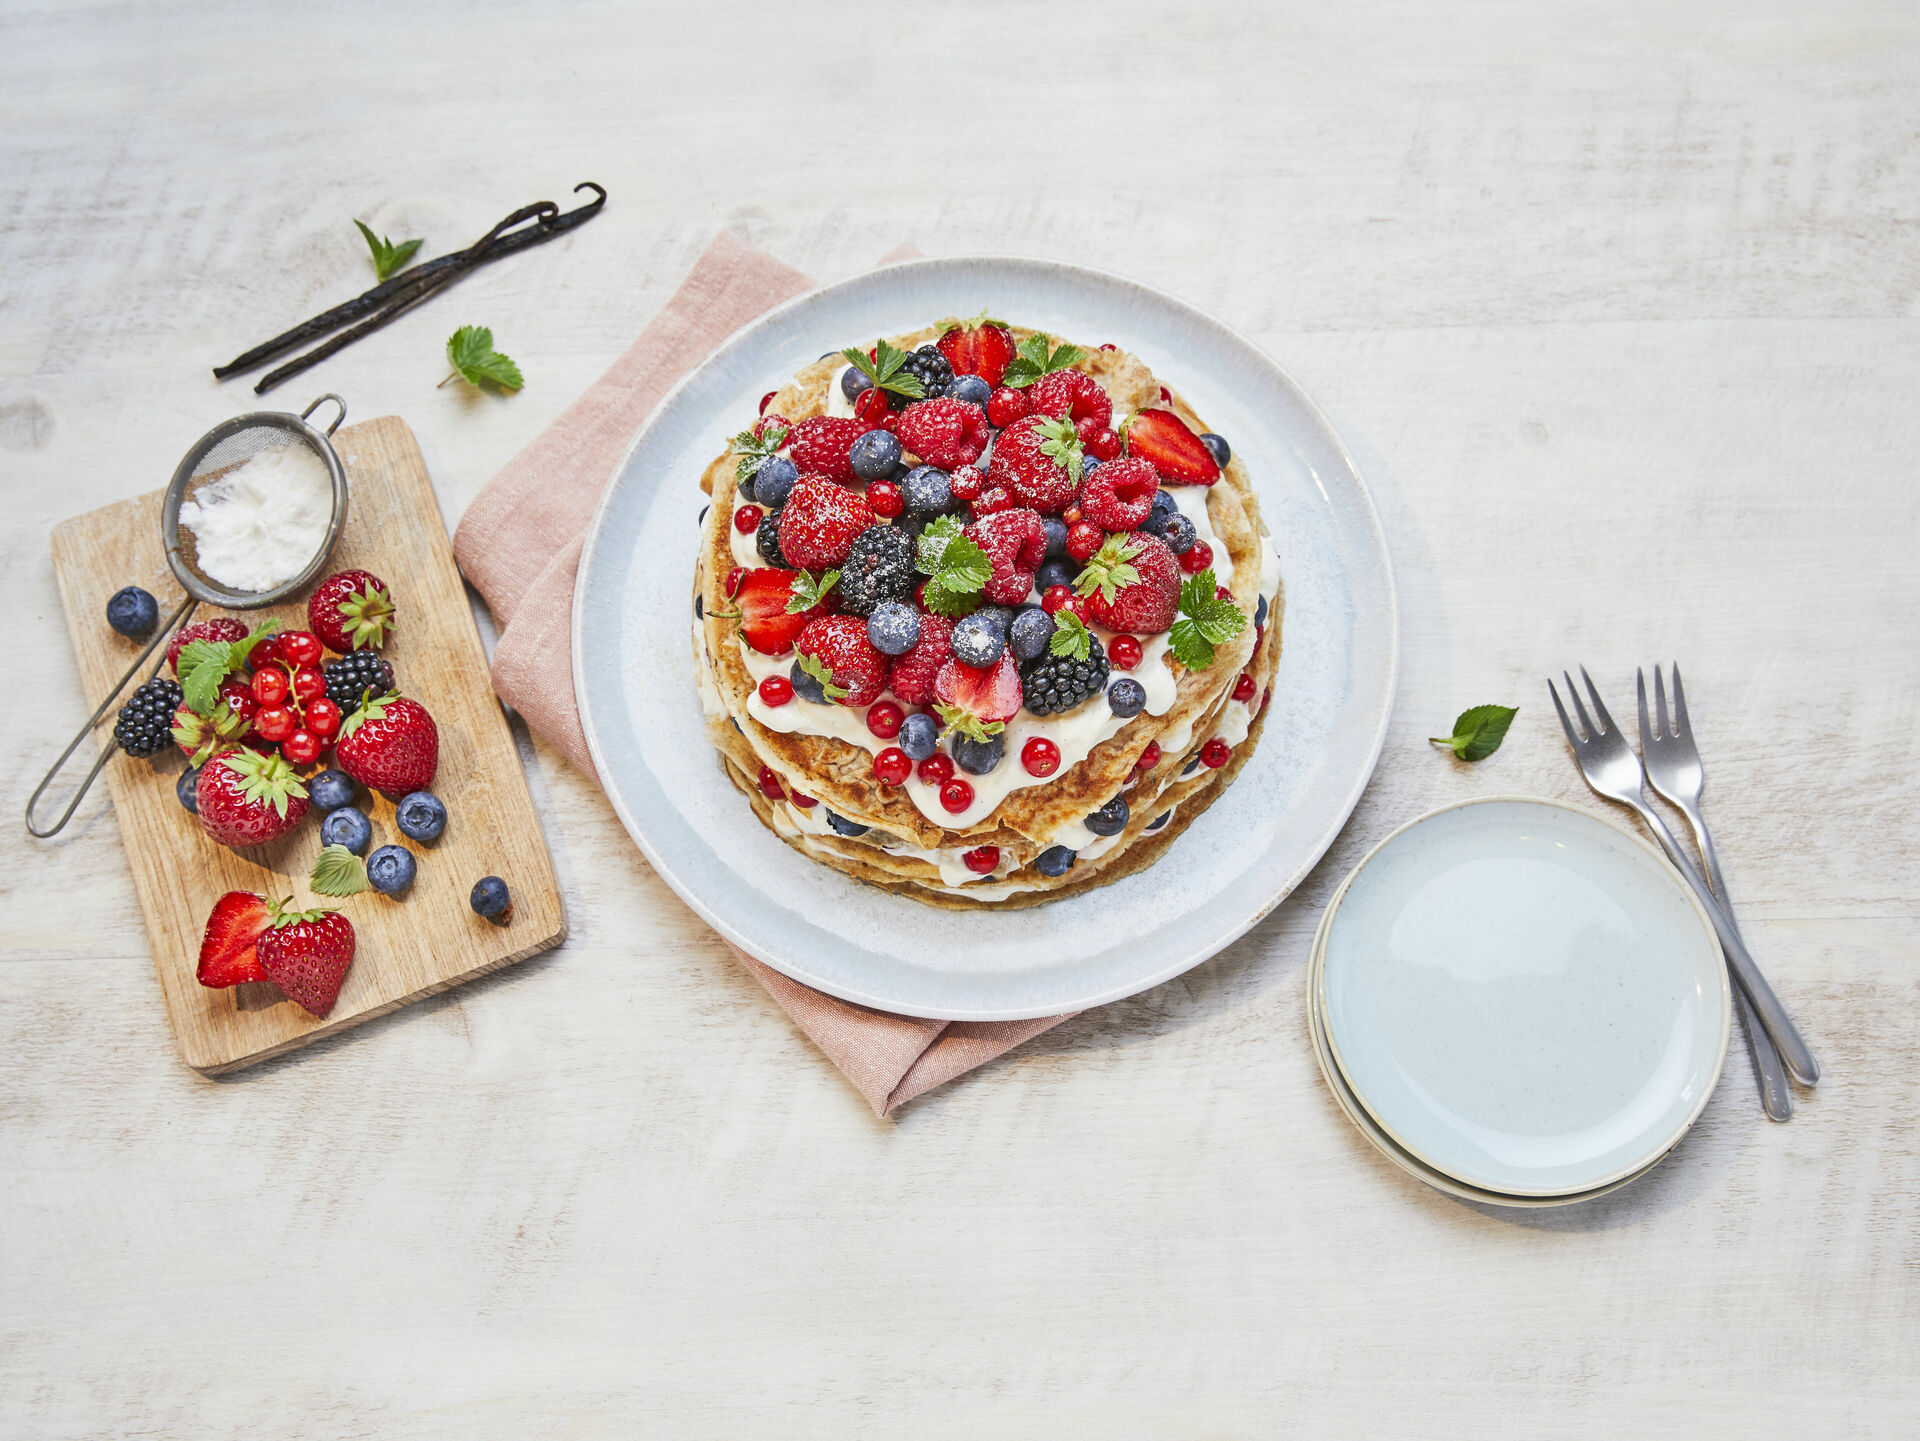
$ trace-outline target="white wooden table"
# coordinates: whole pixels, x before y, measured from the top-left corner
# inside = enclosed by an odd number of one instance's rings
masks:
[[[552,955],[231,1081],[202,1080],[174,1058],[111,815],[97,803],[55,844],[0,831],[0,1437],[590,1437],[1912,1436],[1920,1429],[1916,693],[1920,534],[1920,12],[1897,3],[1516,6],[1040,7],[478,7],[422,1],[268,22],[254,5],[6,8],[0,31],[0,567],[12,808],[82,711],[46,551],[57,519],[163,482],[187,442],[252,399],[206,368],[369,281],[350,217],[451,249],[515,206],[594,178],[613,194],[605,216],[570,240],[491,269],[274,398],[339,390],[359,417],[397,411],[420,432],[448,520],[636,334],[715,231],[730,227],[822,279],[853,273],[896,244],[1069,258],[1148,279],[1232,320],[1291,368],[1353,443],[1388,521],[1405,609],[1404,683],[1380,772],[1338,845],[1298,895],[1249,937],[1183,980],[1085,1017],[880,1123],[647,868],[594,788],[536,745],[524,749],[570,904],[574,939]],[[1545,701],[1544,675],[1581,660],[1624,705],[1636,663],[1682,658],[1713,777],[1709,804],[1750,940],[1828,1071],[1789,1126],[1764,1123],[1738,1054],[1696,1132],[1652,1178],[1586,1209],[1502,1215],[1431,1194],[1375,1157],[1326,1096],[1306,1044],[1301,973],[1318,906],[1367,844],[1427,806],[1496,791],[1586,799]],[[511,400],[437,389],[447,332],[487,322],[530,379]],[[1523,707],[1503,752],[1470,770],[1424,744],[1468,703]]]

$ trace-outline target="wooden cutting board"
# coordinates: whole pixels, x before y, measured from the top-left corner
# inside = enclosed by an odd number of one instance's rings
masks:
[[[334,438],[351,484],[348,520],[328,571],[363,567],[387,581],[399,611],[395,634],[383,653],[395,667],[397,688],[428,706],[440,731],[439,769],[432,787],[451,816],[438,842],[423,846],[400,835],[391,801],[361,793],[375,830],[373,845],[404,844],[418,859],[417,880],[404,900],[367,892],[340,900],[314,897],[305,882],[320,847],[317,812],[281,841],[242,853],[214,844],[176,798],[175,783],[186,762],[176,748],[150,762],[115,755],[105,773],[144,918],[160,986],[182,1056],[189,1066],[212,1075],[256,1063],[548,949],[567,936],[562,900],[512,736],[489,681],[487,664],[423,459],[407,424],[388,416],[343,429]],[[203,925],[217,897],[235,889],[341,909],[355,926],[357,945],[353,964],[332,1013],[317,1020],[266,983],[213,991],[197,984],[195,970]],[[105,601],[122,586],[138,583],[156,595],[163,618],[184,598],[165,561],[158,523],[163,492],[155,492],[66,521],[53,532],[51,552],[90,709],[97,705],[141,648],[106,626]],[[490,873],[505,878],[514,900],[511,921],[503,928],[473,914],[468,899],[473,882]],[[305,597],[240,617],[252,623],[272,613],[286,629],[306,629]],[[194,619],[221,614],[201,607]]]

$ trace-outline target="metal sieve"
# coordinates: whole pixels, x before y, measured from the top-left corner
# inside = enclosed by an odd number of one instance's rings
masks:
[[[226,610],[246,611],[276,604],[301,591],[320,574],[344,527],[349,502],[345,470],[329,439],[345,419],[346,407],[340,396],[326,393],[300,413],[256,412],[235,417],[213,428],[190,448],[172,475],[161,506],[161,537],[168,564],[187,595],[170,618],[158,626],[152,639],[54,763],[28,800],[25,821],[29,834],[46,839],[62,830],[118,746],[110,740],[57,820],[43,829],[34,817],[42,796],[138,673],[202,602]],[[266,590],[232,590],[200,569],[193,535],[180,527],[180,507],[203,487],[257,456],[303,444],[323,460],[331,480],[333,504],[330,521],[317,551],[296,575]],[[324,432],[308,422],[312,413],[329,400],[338,412]],[[164,664],[164,655],[146,675],[151,680]]]

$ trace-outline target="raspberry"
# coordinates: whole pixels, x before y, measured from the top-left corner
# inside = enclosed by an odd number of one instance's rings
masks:
[[[1033,576],[1045,558],[1046,534],[1039,516],[1029,509],[1010,509],[989,514],[962,532],[985,551],[994,568],[991,576],[981,590],[986,599],[1000,605],[1017,605],[1026,599],[1033,586]]]
[[[1003,386],[995,391],[988,404],[987,413],[989,420],[995,427],[1004,429],[1028,414],[1028,398],[1023,390]]]
[[[913,648],[893,661],[888,684],[895,695],[908,705],[928,705],[933,701],[935,680],[938,672],[951,655],[950,640],[954,622],[943,616],[929,614],[922,616],[920,639]]]
[[[857,419],[836,417],[817,417],[797,423],[791,434],[791,455],[795,464],[803,473],[812,472],[843,483],[852,483],[855,478],[849,459],[852,444],[871,427]]]
[[[1128,458],[1104,463],[1084,478],[1079,504],[1086,519],[1109,533],[1136,530],[1148,519],[1159,484],[1157,472],[1145,461]]]
[[[1044,376],[1030,387],[1030,413],[1071,419],[1076,422],[1094,420],[1099,428],[1109,428],[1112,417],[1112,403],[1098,382],[1084,372],[1063,369]]]
[[[816,473],[800,477],[781,512],[778,528],[778,549],[792,566],[809,570],[837,567],[848,557],[854,539],[876,523],[872,512],[862,497]]]
[[[972,465],[985,451],[990,435],[986,417],[979,407],[960,401],[940,398],[920,401],[908,406],[898,417],[894,430],[905,448],[925,463],[949,470]]]

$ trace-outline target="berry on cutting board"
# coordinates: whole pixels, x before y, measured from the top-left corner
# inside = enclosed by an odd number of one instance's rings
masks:
[[[395,622],[395,606],[386,583],[367,571],[356,569],[333,574],[321,582],[308,601],[308,618],[312,634],[327,647],[343,654],[362,649],[381,649],[390,637]],[[305,658],[286,653],[295,664],[317,663],[318,655]],[[283,652],[288,637],[282,637]]]
[[[367,880],[374,889],[385,895],[396,896],[404,894],[414,882],[417,870],[417,864],[411,852],[397,845],[385,845],[374,851],[366,860]]]
[[[372,828],[368,815],[356,808],[348,806],[328,812],[320,824],[320,838],[323,845],[340,845],[357,856],[364,856],[371,844]]]
[[[404,796],[396,807],[395,824],[407,838],[424,843],[435,842],[444,831],[448,818],[448,812],[443,802],[430,791],[420,790]]]
[[[294,830],[310,808],[306,789],[287,762],[279,756],[241,749],[214,756],[201,770],[196,785],[197,815],[203,829],[216,842],[236,849],[266,844]]]
[[[470,894],[470,906],[476,914],[503,927],[511,921],[512,901],[508,886],[501,877],[489,875],[482,878],[474,884]]]
[[[208,620],[195,622],[180,629],[169,640],[166,652],[166,665],[178,674],[178,657],[185,646],[196,640],[204,640],[229,643],[246,639],[249,633],[248,628],[243,622],[231,617],[218,617]]]
[[[180,803],[189,813],[197,814],[198,804],[196,790],[199,772],[198,768],[190,766],[182,771],[176,782],[176,796]]]
[[[324,814],[352,804],[356,794],[356,783],[343,771],[335,768],[322,771],[307,782],[308,798],[313,808]]]
[[[335,754],[340,768],[370,789],[397,794],[429,788],[436,772],[439,749],[438,729],[430,713],[416,701],[390,693],[370,700],[343,720]]]
[[[272,913],[265,898],[255,893],[235,891],[226,893],[217,900],[206,921],[196,967],[196,978],[202,987],[221,989],[244,983],[264,981],[269,978],[257,959],[256,944],[272,923]]]
[[[172,730],[176,714],[182,703],[182,688],[177,682],[157,676],[142,684],[119,710],[113,733],[114,741],[125,754],[137,758],[148,758],[166,749],[173,739]]]
[[[288,911],[284,902],[269,903],[270,925],[255,941],[255,955],[262,970],[287,996],[316,1017],[325,1017],[334,1005],[354,958],[356,939],[352,925],[339,911]]]
[[[369,693],[379,695],[394,689],[394,672],[391,664],[371,651],[359,651],[326,663],[322,667],[326,696],[338,706],[343,715],[357,709]]]
[[[324,655],[324,647],[321,641],[314,633],[307,631],[290,631],[275,636],[273,658],[294,668],[319,667]]]
[[[137,586],[128,586],[115,593],[109,600],[106,607],[106,618],[110,627],[119,634],[131,639],[144,639],[153,633],[159,622],[158,605],[154,595]]]

